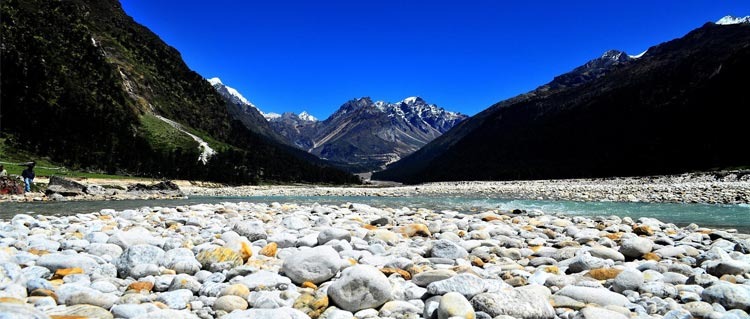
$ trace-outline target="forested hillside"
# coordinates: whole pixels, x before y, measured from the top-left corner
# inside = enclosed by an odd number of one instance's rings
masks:
[[[152,177],[200,179],[236,183],[268,181],[349,183],[357,181],[353,176],[329,167],[315,158],[254,133],[230,115],[226,101],[198,74],[188,68],[177,51],[165,43],[156,35],[127,16],[116,0],[23,1],[7,0],[0,3],[2,11],[2,57],[1,76],[2,104],[0,124],[7,146],[49,158],[72,168]],[[215,152],[205,164],[197,159],[202,153],[197,138],[205,142]],[[178,123],[176,127],[161,119],[168,119]]]

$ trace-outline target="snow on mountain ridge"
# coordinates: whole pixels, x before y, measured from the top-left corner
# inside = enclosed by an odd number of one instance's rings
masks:
[[[609,50],[604,53],[600,57],[599,59],[591,60],[594,61],[598,60],[603,61],[607,61],[607,63],[616,63],[626,61],[633,58],[629,55],[623,51],[617,50]]]
[[[415,103],[419,97],[413,96],[412,97],[408,97],[401,101],[402,103],[409,104]]]
[[[372,102],[369,98],[363,98],[355,99],[356,103],[348,105],[355,107],[352,109],[343,108],[336,112],[344,114],[351,110],[363,107],[373,107],[380,112],[385,114],[389,117],[399,117],[407,120],[416,118],[422,121],[428,120],[435,121],[442,119],[446,121],[453,121],[465,116],[459,113],[447,111],[434,104],[429,104],[421,98],[417,96],[410,96],[396,103],[381,101]],[[254,108],[268,121],[280,120],[284,115],[276,113],[265,113],[247,99],[235,89],[225,84],[217,77],[206,79],[215,89],[230,99],[233,103]],[[319,120],[306,111],[302,111],[299,115],[293,115],[302,121],[315,122]]]
[[[313,122],[318,121],[318,119],[310,114],[306,111],[303,111],[297,116],[302,120]]]
[[[237,100],[234,102],[239,102],[245,105],[253,107],[257,109],[257,107],[250,102],[241,94],[235,89],[224,84],[218,77],[215,77],[207,80],[211,85],[218,89],[223,89],[227,91],[231,97]]]
[[[715,22],[715,24],[720,25],[728,25],[741,24],[750,23],[750,16],[740,17],[736,17],[729,15],[728,15]]]
[[[409,115],[414,115],[420,118],[427,118],[436,119],[441,116],[448,120],[454,120],[463,116],[459,113],[444,110],[445,109],[434,104],[429,104],[419,97],[414,96],[412,97],[408,97],[397,103],[393,103],[382,101],[375,101],[372,105],[380,111],[387,114],[391,117],[397,115],[403,117]],[[406,106],[406,111],[402,108],[402,104]],[[362,99],[357,99],[357,101],[361,101]]]
[[[632,59],[638,59],[642,57],[648,50],[646,50],[637,55],[630,55],[628,56]]]

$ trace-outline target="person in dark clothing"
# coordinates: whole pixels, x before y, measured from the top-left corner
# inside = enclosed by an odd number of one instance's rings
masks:
[[[22,175],[25,185],[25,192],[30,192],[31,190],[31,185],[35,177],[34,166],[35,168],[35,162],[30,162],[32,163],[28,164],[27,169],[23,170]]]

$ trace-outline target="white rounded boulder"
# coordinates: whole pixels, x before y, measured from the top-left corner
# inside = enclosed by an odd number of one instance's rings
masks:
[[[341,263],[341,257],[331,246],[320,246],[319,247],[304,249],[287,257],[282,266],[282,270],[294,283],[299,284],[308,281],[318,284],[331,278],[338,273]]]
[[[383,304],[391,298],[391,286],[386,276],[376,268],[368,265],[357,265],[344,270],[340,278],[332,283],[328,290],[328,296],[336,305],[343,309],[354,312],[364,309],[372,308],[376,308]]]

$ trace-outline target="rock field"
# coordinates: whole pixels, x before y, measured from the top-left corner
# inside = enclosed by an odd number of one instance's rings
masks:
[[[323,205],[229,203],[175,207],[150,207],[120,211],[109,210],[72,216],[34,216],[19,214],[8,220],[0,220],[0,318],[327,318],[461,318],[530,319],[559,318],[574,319],[665,318],[747,319],[750,308],[750,240],[748,235],[704,228],[693,224],[682,228],[653,219],[558,217],[536,212],[510,212],[491,210],[469,215],[451,211],[399,208],[377,208],[361,204]]]

